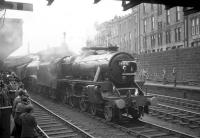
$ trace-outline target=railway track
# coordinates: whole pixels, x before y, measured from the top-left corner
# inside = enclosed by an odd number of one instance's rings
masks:
[[[185,110],[171,106],[166,105],[162,104],[159,104],[155,106],[150,106],[150,114],[157,117],[173,123],[176,123],[181,125],[186,126],[193,129],[198,128],[200,128],[200,113],[188,111],[189,110]]]
[[[199,112],[200,114],[200,101],[191,100],[180,98],[168,96],[156,94],[150,93],[147,94],[150,95],[157,97],[159,102],[164,103],[166,104],[175,106],[175,107],[184,109],[195,112]]]
[[[199,129],[200,127],[200,101],[189,100],[185,99],[167,96],[155,94],[150,94],[152,93],[148,94],[154,96],[158,98],[158,104],[153,106],[150,106],[150,113],[151,115],[169,122],[181,125],[182,126],[187,127],[191,129]]]
[[[85,114],[102,122],[111,126],[115,128],[117,128],[127,133],[129,133],[133,135],[134,137],[141,138],[200,138],[189,134],[188,134],[178,131],[165,127],[155,124],[152,123],[141,119],[136,121],[131,120],[131,118],[124,117],[122,123],[116,122],[107,122],[102,118],[98,116],[94,116],[92,115],[87,112],[83,112],[83,114]],[[78,109],[73,109],[76,110],[78,111]]]
[[[130,119],[131,118],[123,120],[123,123],[109,122],[107,122],[102,118],[98,116],[93,116],[90,114],[86,112],[82,112],[83,115],[86,115],[97,120],[114,128],[120,129],[122,131],[127,134],[132,135],[132,137],[147,138],[186,138],[197,138],[197,137],[186,134],[182,132],[180,132],[167,128],[153,124],[143,120],[140,120],[135,122],[131,122]],[[54,112],[55,112],[62,116],[65,116],[65,108],[69,107],[67,104],[67,107],[62,107],[52,103],[49,106],[54,109],[55,109]],[[76,108],[72,108],[72,110],[74,110],[78,112],[81,112]],[[124,133],[120,136],[123,137]],[[115,135],[113,134],[114,135],[113,138],[115,138]]]
[[[34,106],[34,115],[37,121],[38,125],[38,127],[37,127],[41,135],[46,138],[73,138],[71,137],[80,138],[95,138],[87,132],[86,131],[88,130],[85,130],[81,129],[73,124],[67,120],[66,120],[58,115],[57,115],[43,106],[41,105],[37,102],[33,100],[32,101],[32,102]]]
[[[197,137],[186,134],[182,132],[177,131],[164,127],[154,124],[151,123],[147,121],[142,120],[138,120],[138,122],[134,122],[134,124],[128,124],[130,125],[124,124],[125,123],[119,125],[118,127],[123,130],[133,134],[138,138],[197,138]],[[133,125],[135,126],[132,126]]]

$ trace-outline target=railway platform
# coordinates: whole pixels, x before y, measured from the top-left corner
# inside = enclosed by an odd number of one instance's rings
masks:
[[[150,81],[146,81],[143,87],[143,88],[147,93],[151,93],[163,95],[176,97],[179,98],[183,98],[192,100],[196,100],[200,101],[200,85],[189,85],[177,84],[175,87],[174,84],[170,83],[163,84],[162,82],[156,82]]]

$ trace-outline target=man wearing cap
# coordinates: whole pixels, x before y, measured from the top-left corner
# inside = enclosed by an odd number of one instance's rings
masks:
[[[25,112],[20,115],[20,121],[22,128],[21,134],[21,138],[35,138],[37,137],[36,126],[37,128],[37,123],[33,115],[32,114],[33,110],[33,106],[34,105],[30,104],[26,106],[25,111]]]
[[[23,113],[25,112],[25,108],[29,105],[31,104],[29,99],[28,98],[28,97],[24,92],[21,97],[21,102],[18,102],[16,106],[15,111],[14,117],[15,127],[12,134],[13,136],[14,134],[15,138],[20,138],[21,134],[21,127],[20,120],[19,116]]]
[[[15,110],[18,103],[21,102],[21,98],[24,94],[25,96],[25,91],[21,89],[20,91],[19,89],[18,97],[17,95],[13,102],[13,118],[14,116]]]

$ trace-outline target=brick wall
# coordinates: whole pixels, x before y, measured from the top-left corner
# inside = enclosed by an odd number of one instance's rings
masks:
[[[197,47],[193,48],[175,49],[173,50],[156,53],[142,54],[138,56],[139,61],[138,63],[139,67],[138,68],[138,72],[142,70],[140,69],[145,69],[145,72],[146,70],[148,75],[147,79],[149,80],[158,81],[162,81],[163,79],[163,71],[161,70],[165,69],[166,71],[166,76],[168,81],[171,82],[173,81],[173,77],[172,72],[174,67],[176,68],[177,76],[177,82],[181,82],[179,83],[191,81],[198,82],[200,83],[200,47]]]

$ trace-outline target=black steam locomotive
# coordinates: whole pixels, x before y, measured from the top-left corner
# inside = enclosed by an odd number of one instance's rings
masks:
[[[44,94],[48,96],[64,102],[74,107],[79,107],[83,111],[90,111],[91,115],[95,115],[100,112],[103,112],[106,120],[109,121],[116,120],[120,120],[123,115],[131,116],[134,120],[142,116],[144,112],[148,112],[149,101],[149,97],[145,96],[142,90],[135,81],[134,76],[135,78],[137,67],[134,57],[127,53],[123,52],[117,52],[117,47],[102,48],[104,47],[91,47],[84,49],[82,54],[78,56],[68,56],[48,62],[33,62],[26,66],[23,74],[23,78],[28,82],[27,86],[32,89],[37,88],[37,91]],[[22,70],[20,66],[17,70]]]

